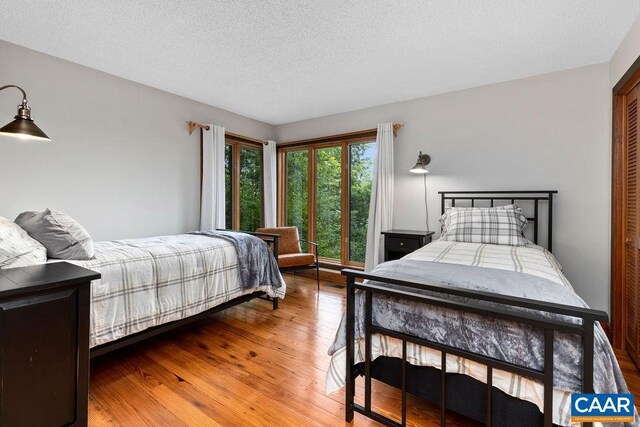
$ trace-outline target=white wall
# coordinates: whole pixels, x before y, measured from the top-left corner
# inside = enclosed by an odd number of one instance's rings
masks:
[[[608,64],[604,63],[565,71],[434,96],[357,111],[277,126],[276,135],[278,141],[288,141],[370,128],[381,122],[391,121],[405,124],[396,141],[395,162],[396,177],[394,228],[425,228],[421,178],[408,172],[420,150],[432,156],[429,178],[430,227],[436,230],[440,207],[437,191],[446,190],[490,190],[557,189],[554,252],[564,267],[567,276],[581,296],[594,308],[609,310],[609,254],[610,140],[608,110],[610,101]]]
[[[221,124],[232,132],[262,139],[273,137],[273,126],[30,50],[0,41],[0,85],[15,84],[26,89],[36,124],[54,140],[50,143],[22,141],[0,135],[0,215],[12,219],[23,210],[40,210],[48,207],[65,211],[84,225],[96,240],[104,240],[180,233],[198,228],[199,220],[199,143],[197,134],[187,135],[185,121],[191,120]],[[11,120],[21,99],[18,90],[8,89],[0,93],[0,127]]]
[[[36,123],[55,140],[51,143],[24,142],[0,136],[0,216],[12,218],[24,210],[49,207],[65,211],[85,225],[97,240],[179,233],[197,228],[199,213],[199,151],[197,135],[187,135],[184,121],[214,122],[226,126],[229,131],[259,138],[275,137],[279,142],[370,128],[383,121],[405,123],[397,139],[396,170],[395,226],[399,228],[422,228],[424,223],[421,179],[408,173],[420,149],[432,156],[429,195],[431,227],[436,229],[439,210],[438,190],[523,189],[558,189],[554,250],[579,294],[595,308],[609,309],[610,100],[610,65],[614,74],[634,60],[637,37],[630,33],[611,63],[597,65],[278,126],[273,126],[7,43],[0,42],[0,84],[19,84],[27,90]],[[18,91],[0,91],[0,125],[10,120],[20,99]]]
[[[639,16],[618,48],[609,63],[610,82],[610,86],[612,89],[620,79],[640,55],[640,16]]]

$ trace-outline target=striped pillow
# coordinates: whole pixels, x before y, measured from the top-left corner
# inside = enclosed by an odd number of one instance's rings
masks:
[[[519,246],[525,245],[529,242],[522,234],[528,222],[521,209],[514,205],[509,205],[491,208],[452,208],[444,214],[442,240],[451,241]]]
[[[518,220],[520,224],[523,234],[527,226],[528,221],[521,208],[514,204],[507,205],[490,207],[446,207],[445,212],[439,219],[441,230],[441,234],[445,234],[447,230],[447,223],[449,214],[452,210],[475,209],[498,209],[515,210],[518,215]]]

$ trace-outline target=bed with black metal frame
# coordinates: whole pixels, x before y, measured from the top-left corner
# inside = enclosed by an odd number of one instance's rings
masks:
[[[264,291],[257,291],[252,293],[240,296],[195,315],[156,326],[147,329],[101,345],[91,348],[90,353],[91,358],[97,357],[133,344],[204,318],[216,313],[257,298],[271,302],[273,310],[279,309],[279,298],[275,298],[269,297]],[[258,233],[242,231],[242,233],[253,235],[265,241],[270,247],[276,259],[278,255],[278,240],[280,237],[278,234]]]
[[[448,410],[467,416],[487,425],[552,425],[552,410],[541,413],[535,404],[512,397],[492,386],[492,369],[498,369],[536,380],[544,385],[544,408],[553,407],[553,338],[555,332],[568,332],[582,336],[582,393],[593,393],[594,322],[608,320],[607,314],[602,311],[491,293],[399,280],[346,268],[342,272],[347,278],[346,328],[347,332],[346,401],[346,421],[351,422],[355,411],[388,426],[407,425],[407,392],[440,405],[441,425],[446,425],[446,414]],[[377,326],[372,323],[372,299],[374,294],[397,297],[456,310],[504,319],[544,329],[544,368],[540,371],[470,352]],[[557,191],[484,191],[456,192],[440,192],[442,214],[448,202],[455,207],[457,201],[465,201],[467,205],[478,206],[478,202],[493,204],[497,201],[508,202],[533,201],[533,215],[527,218],[533,225],[533,242],[538,244],[540,208],[547,206],[547,250],[552,250],[553,212],[553,198]],[[446,354],[452,354],[487,366],[487,384],[462,374],[449,373],[442,375],[440,369],[408,364],[407,359],[407,342],[441,351],[441,367],[446,367]],[[401,390],[402,397],[401,424],[374,411],[371,404],[372,377]],[[355,290],[365,291],[365,362],[355,365],[354,327],[355,323]],[[383,334],[402,341],[402,358],[381,357],[371,361],[371,334]],[[518,314],[503,308],[489,310],[475,303],[481,301],[496,303],[503,307],[516,307],[563,315],[582,320],[578,325],[569,321],[545,320],[524,313]],[[361,373],[364,377],[364,406],[355,402],[355,379]],[[377,284],[356,282],[362,279],[403,286],[404,290],[391,289]],[[412,289],[428,290],[440,295],[437,297],[413,292]],[[446,298],[450,296],[467,297],[467,302],[459,302]]]

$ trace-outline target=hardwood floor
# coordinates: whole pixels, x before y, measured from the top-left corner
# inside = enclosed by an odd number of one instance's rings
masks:
[[[89,420],[91,426],[113,425],[132,426],[216,426],[257,425],[261,426],[344,425],[343,389],[327,396],[324,392],[324,379],[329,360],[327,352],[339,323],[344,305],[344,291],[341,285],[323,284],[318,295],[313,279],[287,275],[288,294],[275,312],[267,301],[255,300],[214,315],[206,319],[91,361]],[[439,409],[415,397],[408,396],[408,425],[439,425]],[[374,408],[397,419],[401,397],[400,392],[374,380]],[[640,403],[640,375],[627,355],[619,354],[620,363],[630,388]],[[446,425],[455,426],[480,425],[465,418],[450,416]],[[357,414],[353,425],[360,426],[379,425]],[[362,393],[362,382],[358,381],[358,394]]]
[[[616,357],[618,361],[630,392],[634,394],[634,401],[637,408],[640,408],[640,373],[635,365],[626,351],[620,350],[615,350]]]

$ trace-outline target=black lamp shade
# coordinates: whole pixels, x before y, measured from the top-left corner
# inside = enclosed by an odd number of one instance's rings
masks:
[[[426,154],[422,154],[420,150],[416,164],[413,168],[409,169],[411,173],[424,174],[428,173],[428,169],[425,167],[430,163],[431,159],[430,156]]]
[[[52,140],[35,124],[33,120],[24,118],[19,116],[15,116],[15,120],[6,125],[0,129],[0,135],[3,135],[17,137],[23,139],[30,139],[48,141]]]

